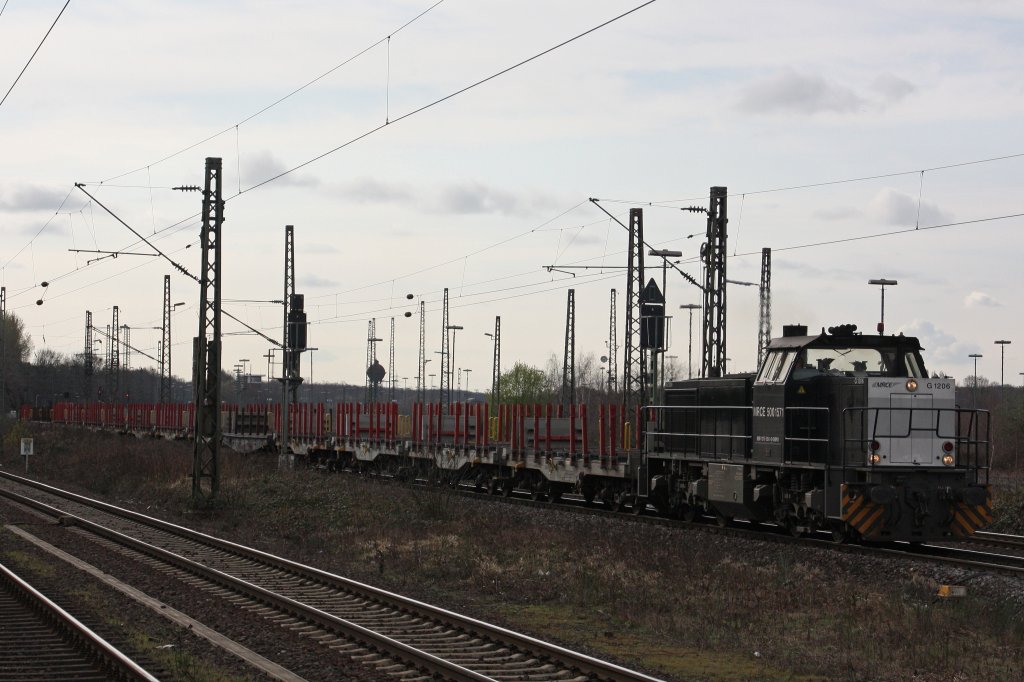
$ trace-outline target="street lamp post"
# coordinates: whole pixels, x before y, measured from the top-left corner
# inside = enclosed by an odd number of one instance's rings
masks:
[[[463,371],[465,373],[466,385],[465,390],[468,397],[470,391],[469,384],[469,378],[470,380],[469,373],[473,370],[469,368],[464,368]]]
[[[1001,363],[1000,386],[1005,385],[1004,375],[1005,363],[1005,347],[1012,342],[1008,340],[997,340],[993,342],[1001,346]]]
[[[492,332],[485,332],[484,335],[490,338],[492,342],[492,375],[491,400],[495,406],[499,403],[500,399],[498,387],[495,382],[500,382],[500,377],[498,365],[498,350],[496,346],[497,342]]]
[[[686,304],[680,306],[680,309],[687,309],[689,313],[689,329],[688,338],[689,342],[688,347],[688,378],[692,379],[692,325],[692,317],[694,309],[700,309],[700,304]]]
[[[869,285],[876,285],[880,286],[881,292],[881,316],[877,328],[879,335],[884,334],[884,312],[885,286],[895,286],[899,283],[895,280],[885,279],[870,279],[868,282]]]
[[[974,409],[977,409],[977,392],[978,382],[977,363],[978,359],[984,356],[981,354],[975,353],[973,354],[969,354],[969,357],[974,359],[974,366],[973,389],[973,397]]]

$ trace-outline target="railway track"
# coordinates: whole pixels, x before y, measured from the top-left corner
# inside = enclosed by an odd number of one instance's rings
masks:
[[[838,551],[906,557],[933,563],[946,564],[1000,572],[1016,576],[1024,575],[1024,537],[985,532],[979,532],[968,540],[945,543],[912,544],[903,542],[870,544],[838,543],[826,532],[794,538],[787,529],[771,524],[752,524],[745,521],[730,521],[724,524],[720,518],[712,516],[699,516],[693,521],[685,521],[656,516],[648,509],[637,511],[631,508],[615,511],[599,502],[587,503],[579,496],[565,495],[556,503],[536,499],[527,492],[516,491],[510,495],[491,496],[474,492],[468,484],[454,489],[457,494],[492,500],[497,503],[504,503],[559,508],[579,513],[597,515],[634,522],[693,529],[698,531],[758,539],[781,543],[809,544]],[[978,548],[985,546],[1000,548],[1004,551],[989,552]]]
[[[1015,551],[1024,553],[1024,536],[1004,534],[981,531],[971,537],[970,543],[975,544],[996,547],[1002,547],[1009,551]]]
[[[0,566],[0,679],[24,682],[62,680],[90,681],[129,680],[156,682],[155,678],[38,591],[5,566]]]
[[[552,644],[268,554],[5,473],[3,495],[103,539],[113,551],[133,553],[160,570],[171,572],[267,619],[298,630],[328,647],[344,651],[377,673],[399,675],[404,679],[497,680],[580,680],[635,681],[656,679]]]

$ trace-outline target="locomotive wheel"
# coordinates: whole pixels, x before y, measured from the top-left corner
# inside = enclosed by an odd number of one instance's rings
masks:
[[[716,511],[715,516],[716,524],[721,528],[728,527],[730,520],[730,518]]]
[[[787,519],[786,527],[792,537],[799,537],[803,535],[803,531],[798,524],[797,519],[790,517],[792,518]]]
[[[831,528],[831,534],[833,543],[838,544],[844,544],[848,539],[848,533],[844,523],[834,523]]]
[[[646,510],[647,504],[646,500],[638,497],[634,497],[632,504],[632,514],[638,516],[643,514]]]

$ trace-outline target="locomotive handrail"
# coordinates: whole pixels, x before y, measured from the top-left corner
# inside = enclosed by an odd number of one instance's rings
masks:
[[[979,474],[979,482],[984,471],[984,481],[987,485],[990,465],[990,414],[988,410],[958,408],[924,407],[860,406],[844,408],[841,434],[842,450],[842,464],[845,476],[848,450],[862,450],[865,454],[871,443],[879,438],[910,438],[914,432],[934,434],[935,438],[955,443],[952,452],[956,458],[953,466],[975,471]],[[904,431],[894,434],[890,418],[887,433],[882,433],[879,427],[882,413],[911,413]],[[937,417],[928,426],[914,426],[913,412],[932,413]],[[848,437],[848,425],[852,426],[856,421],[860,421],[862,437]],[[953,422],[955,433],[947,434],[942,431],[943,424]],[[868,460],[856,466],[878,466]],[[952,415],[953,419],[942,419],[944,412]]]
[[[740,441],[746,444],[741,447],[741,456],[745,459],[750,459],[753,436],[748,426],[746,433],[735,433],[736,420],[731,418],[726,420],[730,429],[728,433],[719,432],[718,428],[720,420],[717,415],[722,412],[738,412],[752,415],[752,406],[655,405],[654,405],[648,405],[641,409],[653,412],[655,418],[650,419],[650,423],[663,424],[667,421],[661,417],[671,411],[686,411],[693,412],[698,423],[698,429],[702,429],[705,423],[705,413],[714,413],[714,430],[710,432],[700,430],[696,432],[678,431],[665,431],[654,429],[646,429],[646,435],[650,437],[671,437],[696,439],[694,454],[703,457],[702,444],[705,439],[714,439],[715,444],[720,439],[725,439],[729,442]],[[729,447],[730,460],[733,455],[733,448]],[[685,442],[683,452],[687,452]]]

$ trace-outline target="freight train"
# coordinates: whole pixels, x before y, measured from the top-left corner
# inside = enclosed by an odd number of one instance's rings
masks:
[[[517,491],[554,502],[571,492],[615,510],[649,511],[690,520],[710,515],[723,525],[734,519],[782,526],[795,534],[830,532],[835,540],[918,542],[968,536],[991,521],[989,414],[956,406],[954,380],[929,376],[916,337],[859,335],[853,325],[841,325],[811,336],[802,326],[785,327],[784,336],[770,341],[758,372],[670,382],[649,405],[499,405],[492,410],[488,403],[414,404],[410,415],[399,415],[397,403],[296,404],[289,409],[289,443],[281,443],[281,405],[224,405],[221,415],[225,443],[236,450],[286,449],[310,466],[373,472],[509,495]],[[195,417],[192,405],[56,404],[51,417],[54,422],[118,429],[142,434],[190,437]]]

